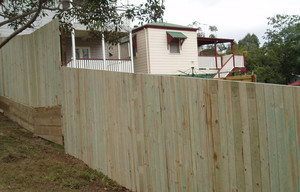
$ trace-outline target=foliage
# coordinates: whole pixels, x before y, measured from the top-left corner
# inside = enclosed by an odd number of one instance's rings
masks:
[[[197,36],[200,37],[205,37],[205,30],[202,29],[201,26],[207,26],[207,24],[200,23],[199,21],[195,21],[188,25],[189,27],[198,28],[197,32]],[[202,46],[203,50],[201,51],[201,55],[214,55],[215,50],[214,49],[214,45],[206,45]],[[210,38],[216,38],[216,34],[215,34],[218,30],[219,29],[215,26],[210,25],[209,24],[208,29],[210,32],[211,33],[207,36]]]
[[[236,48],[241,49],[242,49],[248,52],[250,51],[257,50],[255,49],[259,48],[259,43],[260,45],[258,37],[254,34],[252,34],[252,35],[248,33],[243,39],[238,42],[238,47]]]
[[[300,16],[296,15],[277,15],[274,17],[269,18],[269,24],[272,28],[267,30],[265,37],[267,41],[264,46],[266,50],[265,55],[274,58],[277,62],[271,65],[272,69],[280,75],[283,76],[283,80],[279,83],[286,83],[284,84],[290,83],[291,79],[296,75],[300,75]]]
[[[188,25],[189,27],[198,28],[197,34],[199,35],[197,36],[204,37],[205,37],[205,31],[202,31],[204,30],[200,27],[203,25],[204,26],[208,24],[203,24],[198,21],[195,21]],[[214,38],[217,36],[213,33],[216,33],[218,30],[219,29],[215,26],[209,26],[208,28],[211,34],[210,33],[209,37]]]
[[[276,15],[276,16],[268,18],[269,22],[267,23],[272,27],[267,30],[265,34],[266,43],[261,47],[259,47],[259,40],[255,34],[248,34],[241,40],[237,43],[235,53],[240,54],[245,54],[247,70],[255,72],[257,75],[259,82],[274,83],[287,84],[291,82],[291,80],[295,78],[295,76],[300,74],[300,16],[296,15]]]
[[[262,55],[263,54],[261,49],[259,49],[259,41],[258,37],[254,34],[249,34],[249,33],[241,40],[237,42],[239,43],[235,45],[236,49],[235,53],[238,54],[243,54],[245,55],[246,63],[247,70],[250,71],[254,70],[255,66],[259,66],[260,64],[260,59]]]
[[[54,18],[58,18],[62,27],[67,31],[71,31],[73,26],[72,23],[75,19],[80,24],[85,25],[88,30],[95,31],[100,31],[109,34],[108,31],[120,31],[127,19],[130,20],[137,20],[141,23],[161,20],[165,9],[163,1],[157,0],[148,0],[143,4],[137,6],[131,5],[120,5],[117,0],[74,0],[74,2],[67,0],[16,0],[12,1],[6,0],[2,0],[0,3],[0,16],[5,20],[0,22],[0,27],[6,24],[10,27],[15,30],[5,41],[0,44],[0,48],[6,44],[12,38],[26,29],[34,27],[37,18],[43,18],[49,15],[50,11],[54,14]]]
[[[213,33],[216,33],[218,30],[216,26],[209,26],[209,31],[212,33],[208,36],[211,38],[216,38],[216,34]]]

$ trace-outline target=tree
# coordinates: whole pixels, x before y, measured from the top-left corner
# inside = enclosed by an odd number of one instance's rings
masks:
[[[251,51],[255,50],[260,47],[259,46],[260,43],[258,37],[254,34],[251,35],[249,32],[243,39],[238,41],[238,44],[237,49],[241,49],[248,52]]]
[[[274,83],[285,84],[289,83],[295,76],[300,74],[300,16],[296,15],[276,15],[273,17],[268,17],[268,23],[271,28],[266,31],[265,35],[266,43],[261,47],[259,47],[259,41],[255,34],[248,34],[241,40],[240,40],[236,46],[236,53],[245,54],[246,58],[247,70],[252,71],[256,73],[258,78],[257,78],[259,82]]]
[[[300,75],[300,15],[278,15],[268,18],[269,22],[268,23],[272,28],[267,30],[265,38],[267,41],[264,45],[266,58],[267,57],[271,58],[278,61],[270,64],[271,70],[275,71],[281,81],[279,82],[285,84],[290,83],[291,79],[296,75]]]
[[[235,47],[236,47],[236,49],[235,53],[238,54],[244,54],[245,56],[246,62],[246,66],[248,71],[253,71],[257,65],[258,66],[259,66],[262,53],[260,49],[259,50],[259,45],[260,43],[258,37],[254,34],[252,34],[248,33],[243,39],[239,40]]]
[[[137,6],[131,5],[119,5],[117,0],[80,0],[72,2],[69,0],[15,0],[0,0],[0,15],[3,19],[0,23],[0,27],[7,25],[15,30],[15,31],[0,44],[0,48],[1,48],[14,37],[26,29],[34,27],[35,22],[37,18],[45,18],[50,12],[54,13],[54,18],[58,18],[63,29],[70,32],[72,28],[72,22],[75,18],[78,23],[85,25],[88,30],[106,32],[106,35],[110,31],[118,31],[124,23],[124,18],[131,20],[139,20],[139,23],[156,21],[161,20],[164,12],[163,0],[147,0],[146,3]]]
[[[195,21],[188,25],[189,27],[198,28],[197,34],[199,35],[197,36],[204,37],[205,37],[205,31],[203,31],[203,28],[202,30],[201,25],[205,26],[208,24],[202,24],[198,21]],[[218,28],[215,26],[209,26],[209,28],[208,28],[211,33],[209,36],[209,37],[214,38],[216,37],[216,35],[212,33],[214,33],[218,31]]]
[[[192,22],[192,23],[188,25],[188,27],[197,28],[198,30],[197,31],[197,35],[201,37],[204,37],[205,35],[201,27],[201,23],[199,21],[196,21]]]
[[[212,33],[208,36],[211,38],[216,38],[216,34],[213,33],[216,33],[218,30],[219,29],[215,26],[209,26],[209,31]]]

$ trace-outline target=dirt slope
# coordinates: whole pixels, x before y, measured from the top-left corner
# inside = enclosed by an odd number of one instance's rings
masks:
[[[86,164],[68,155],[64,154],[63,148],[60,146],[39,138],[33,137],[32,133],[29,132],[9,120],[0,113],[0,191],[83,191],[129,191],[119,186],[114,182],[106,178],[103,174],[88,168]]]

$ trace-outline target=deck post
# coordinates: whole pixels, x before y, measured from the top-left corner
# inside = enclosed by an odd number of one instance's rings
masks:
[[[216,69],[218,69],[217,55],[217,43],[218,42],[214,41],[215,55]],[[220,72],[218,75],[220,79]]]
[[[75,36],[75,29],[72,29],[71,33],[72,49],[73,65],[73,67],[76,67],[76,51]],[[73,6],[72,4],[73,0],[70,0],[71,4],[70,2],[70,8],[74,7]],[[72,25],[74,28],[74,18],[72,21]]]
[[[235,69],[235,59],[234,46],[234,42],[231,42],[231,46],[233,58],[233,66]]]
[[[73,61],[73,66],[76,67],[76,50],[75,46],[76,48],[75,41],[75,31],[76,30],[72,29],[71,34],[72,48],[72,55],[73,59],[72,63]]]
[[[133,48],[132,44],[133,46],[132,39],[132,30],[130,29],[129,37],[130,47],[130,51],[131,65],[131,72],[134,72],[134,68],[133,57]]]
[[[119,42],[117,46],[118,50],[118,58],[120,61],[121,57],[120,48],[120,44]]]
[[[107,69],[106,60],[105,44],[104,36],[102,33],[102,51],[103,57],[104,69],[106,70]]]

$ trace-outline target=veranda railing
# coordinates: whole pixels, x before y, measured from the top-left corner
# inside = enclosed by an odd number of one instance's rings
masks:
[[[101,59],[76,59],[75,64],[72,59],[67,63],[67,67],[74,68],[92,69],[95,70],[104,70],[111,71],[126,72],[132,73],[134,72],[132,68],[131,60],[123,59],[122,60],[116,59],[109,59],[105,60]]]

